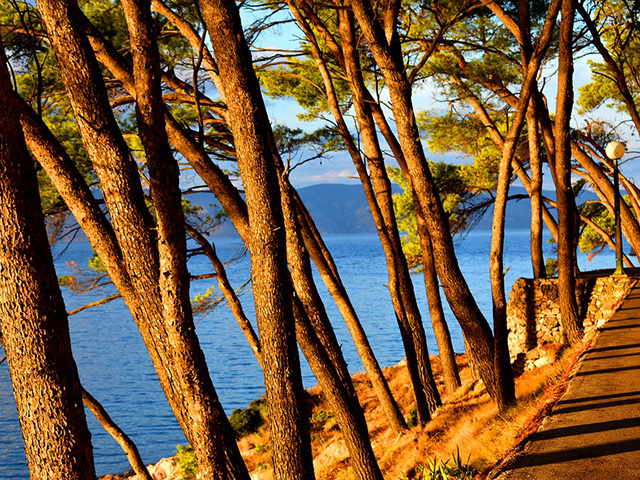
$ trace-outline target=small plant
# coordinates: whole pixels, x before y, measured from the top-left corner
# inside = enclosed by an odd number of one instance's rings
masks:
[[[417,467],[417,476],[412,480],[472,480],[477,472],[469,463],[470,455],[467,459],[466,462],[462,460],[458,447],[456,454],[452,455],[450,459],[444,460],[435,458],[429,461],[426,466],[421,465]],[[407,479],[410,477],[403,476],[402,479]]]
[[[184,480],[188,480],[195,479],[198,472],[198,467],[195,453],[190,445],[177,445],[176,448],[177,452],[176,459],[176,463],[178,467],[179,476]]]
[[[409,429],[411,429],[417,426],[418,424],[418,418],[417,409],[415,406],[409,413],[406,419],[406,422]]]
[[[256,444],[255,447],[255,451],[258,453],[262,453],[266,452],[270,449],[270,445],[268,444]]]
[[[310,421],[310,426],[312,430],[318,430],[322,428],[326,422],[334,417],[334,413],[333,412],[320,409],[312,414]]]

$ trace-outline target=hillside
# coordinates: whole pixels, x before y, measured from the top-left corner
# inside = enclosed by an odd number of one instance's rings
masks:
[[[318,184],[298,189],[299,194],[310,212],[322,234],[341,234],[372,233],[376,231],[362,187],[358,184]],[[506,229],[528,229],[530,225],[530,203],[528,198],[510,201],[507,207]],[[211,214],[218,209],[219,205],[213,196],[209,194],[200,193],[188,196],[191,202],[201,206]],[[489,208],[487,212],[474,228],[478,230],[491,230],[493,208]],[[229,221],[225,221],[215,232],[215,236],[232,236],[237,234]],[[512,187],[510,191],[511,195],[527,195],[523,187]],[[583,200],[596,198],[593,193],[587,192],[581,196]],[[555,200],[555,191],[544,191],[543,195]],[[399,188],[395,185],[394,192],[400,192]]]

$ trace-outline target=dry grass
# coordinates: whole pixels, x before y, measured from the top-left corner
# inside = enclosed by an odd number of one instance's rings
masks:
[[[389,480],[418,478],[416,472],[434,458],[447,459],[458,450],[463,459],[470,457],[470,461],[478,471],[482,472],[478,477],[485,477],[494,465],[500,465],[518,450],[518,446],[536,429],[555,401],[564,393],[570,373],[583,349],[558,352],[558,360],[542,367],[525,373],[516,380],[517,404],[501,414],[489,398],[481,382],[473,379],[464,354],[457,357],[463,384],[456,392],[444,392],[439,357],[432,357],[432,363],[439,389],[443,393],[444,406],[438,410],[432,421],[425,425],[415,427],[406,433],[399,435],[389,429],[366,374],[360,373],[353,376],[355,387],[366,416],[374,450],[385,478]],[[320,387],[314,387],[309,392],[309,405],[315,421],[312,425],[313,452],[318,480],[344,480],[353,478],[349,456],[329,407],[323,398]],[[268,428],[263,426],[258,433],[243,438],[240,442],[241,451],[255,480],[271,480]],[[385,375],[405,417],[409,416],[413,403],[406,366],[402,363],[385,369]]]

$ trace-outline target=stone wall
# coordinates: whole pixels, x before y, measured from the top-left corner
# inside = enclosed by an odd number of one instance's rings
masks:
[[[563,336],[558,299],[557,279],[539,279],[535,280],[521,278],[513,285],[507,308],[509,335],[508,339],[511,361],[521,360],[527,353],[541,346],[563,343]],[[577,279],[576,294],[581,318],[583,318],[586,333],[599,327],[611,317],[636,281],[629,277],[613,278],[608,277],[582,278]]]

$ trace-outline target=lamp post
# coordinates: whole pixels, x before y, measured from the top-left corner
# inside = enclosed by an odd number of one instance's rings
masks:
[[[614,171],[614,203],[615,225],[615,242],[616,264],[616,268],[612,276],[625,276],[622,258],[622,237],[621,230],[620,207],[619,174],[618,162],[625,152],[625,148],[623,144],[619,142],[610,142],[606,148],[607,157],[613,161]]]

